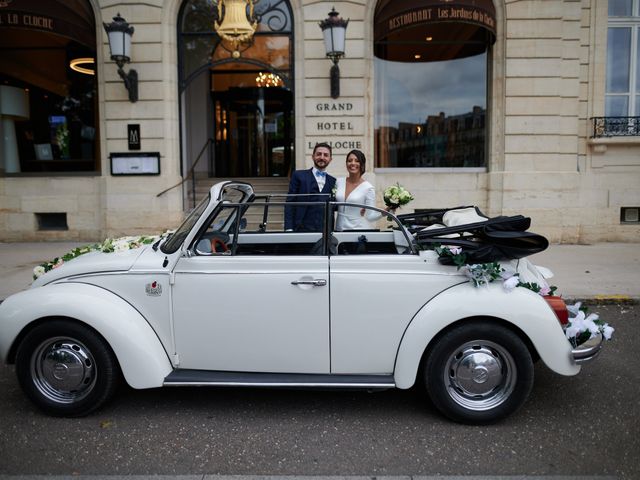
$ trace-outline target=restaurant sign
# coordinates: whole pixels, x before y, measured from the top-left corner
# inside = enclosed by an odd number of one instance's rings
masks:
[[[11,27],[25,28],[42,30],[54,32],[55,28],[54,19],[49,17],[10,11],[0,11],[0,27],[6,26]]]
[[[93,29],[94,22],[90,12],[73,12],[72,9],[74,4],[70,2],[66,3],[59,0],[48,0],[44,1],[32,0],[0,0],[0,31],[13,29],[32,30],[56,34],[76,41],[91,48],[95,48],[95,33]]]

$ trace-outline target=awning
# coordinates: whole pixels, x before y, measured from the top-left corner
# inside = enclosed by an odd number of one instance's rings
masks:
[[[377,57],[392,61],[411,62],[439,61],[476,55],[487,50],[488,46],[495,42],[496,28],[496,20],[495,9],[492,0],[380,0],[376,6],[374,29],[374,53]]]
[[[75,41],[92,49],[96,49],[96,30],[93,12],[87,0],[12,0],[0,9],[0,32],[0,36],[5,36],[9,31],[26,30],[55,34]]]

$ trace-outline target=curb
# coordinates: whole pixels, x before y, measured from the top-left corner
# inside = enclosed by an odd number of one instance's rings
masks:
[[[563,298],[566,304],[580,302],[587,305],[636,305],[640,304],[640,298],[622,294],[618,294],[616,295],[596,295],[588,297],[571,297]]]

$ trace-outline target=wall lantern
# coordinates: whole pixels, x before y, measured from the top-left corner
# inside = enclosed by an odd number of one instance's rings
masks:
[[[255,0],[218,0],[218,19],[214,23],[215,30],[220,37],[228,42],[232,45],[232,56],[237,59],[240,55],[239,48],[240,44],[250,42],[257,27],[257,22],[254,17],[254,4]],[[247,6],[250,8],[247,16]]]
[[[128,73],[124,73],[123,66],[130,61],[131,42],[131,38],[134,32],[134,28],[128,24],[124,18],[123,19],[118,12],[117,17],[113,17],[113,22],[109,24],[103,23],[104,28],[108,36],[111,58],[118,65],[118,73],[123,80],[126,88],[129,93],[129,100],[135,103],[138,99],[138,76],[137,71],[131,69]]]
[[[346,30],[349,20],[345,20],[340,17],[333,6],[328,18],[318,24],[323,32],[326,56],[332,60],[333,64],[330,71],[330,75],[331,97],[335,99],[339,97],[340,93],[340,74],[338,64],[340,58],[344,55],[345,47]]]

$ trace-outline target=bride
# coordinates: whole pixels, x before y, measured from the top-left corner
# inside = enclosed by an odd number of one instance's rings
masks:
[[[366,158],[362,151],[352,150],[347,154],[346,165],[348,177],[341,177],[336,179],[336,190],[335,197],[338,202],[358,203],[375,207],[375,190],[372,184],[365,180],[362,176],[365,172]],[[370,230],[376,228],[374,223],[382,217],[382,213],[373,210],[351,206],[340,206],[337,213],[336,226],[336,231],[353,230]]]

